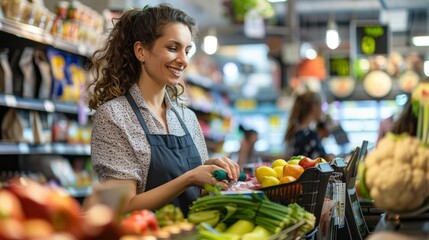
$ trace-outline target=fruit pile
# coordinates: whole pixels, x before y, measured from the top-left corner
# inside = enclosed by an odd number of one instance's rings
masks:
[[[293,182],[298,179],[307,168],[314,167],[321,162],[327,162],[322,158],[311,159],[305,156],[300,155],[298,156],[294,156],[287,161],[283,159],[277,159],[272,162],[271,166],[261,166],[255,169],[255,176],[257,180],[261,185],[261,187],[267,187]]]
[[[125,215],[117,214],[108,206],[101,204],[95,204],[85,211],[81,207],[79,202],[60,187],[43,185],[33,180],[25,178],[19,178],[9,181],[0,191],[0,240],[34,240],[38,239],[49,240],[59,239],[68,240],[101,240],[166,239],[183,239],[183,236],[199,235],[193,224],[186,222],[181,211],[170,204],[155,212],[143,209],[135,211]]]
[[[79,202],[61,188],[45,186],[27,178],[18,178],[10,181],[5,187],[0,189],[0,239],[12,239],[16,240],[25,239],[42,239],[93,240],[104,239],[108,240],[113,239],[117,240],[120,236],[114,220],[114,215],[110,208],[99,205],[95,205],[83,215]]]

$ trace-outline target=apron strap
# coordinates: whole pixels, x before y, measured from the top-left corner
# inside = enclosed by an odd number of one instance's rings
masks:
[[[182,119],[175,108],[174,107],[173,105],[172,108],[172,109],[175,113],[177,117],[180,122],[182,127],[185,132],[185,134],[189,134],[190,135],[188,130]]]
[[[125,95],[140,123],[146,134],[151,134],[138,107],[134,99],[129,91],[127,91]],[[178,113],[174,107],[172,107],[173,112],[175,113],[185,133],[185,134],[189,134],[189,132],[186,126]]]
[[[150,134],[150,132],[138,107],[135,101],[131,95],[129,91],[127,91],[125,95],[133,110],[140,124],[144,130],[146,134]]]

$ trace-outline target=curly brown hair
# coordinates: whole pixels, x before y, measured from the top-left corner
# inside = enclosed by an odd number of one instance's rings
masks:
[[[135,42],[139,41],[148,48],[151,49],[157,39],[163,36],[163,32],[166,26],[172,23],[182,23],[188,27],[191,33],[193,40],[196,41],[197,29],[196,20],[181,10],[173,7],[169,4],[160,4],[154,7],[147,6],[142,9],[133,9],[126,11],[119,19],[113,19],[114,26],[107,38],[105,45],[94,52],[92,56],[90,69],[93,74],[93,80],[88,86],[87,90],[90,108],[95,110],[105,102],[122,95],[136,82],[142,70],[140,63],[135,56],[133,47]],[[184,91],[184,85],[179,84],[176,86],[167,86],[167,91],[173,99],[179,97]]]

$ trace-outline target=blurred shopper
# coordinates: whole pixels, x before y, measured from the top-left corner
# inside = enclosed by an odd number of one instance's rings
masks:
[[[413,111],[412,107],[411,100],[409,100],[404,107],[404,108],[397,118],[397,119],[393,124],[390,130],[391,133],[398,134],[407,133],[411,135],[412,136],[416,136],[417,132],[417,118]]]
[[[95,81],[90,85],[89,106],[97,110],[94,115],[91,144],[91,155],[93,166],[99,177],[100,182],[105,186],[125,185],[130,189],[126,195],[124,212],[142,209],[155,210],[171,202],[180,208],[186,216],[189,207],[200,195],[201,188],[206,184],[220,184],[225,188],[229,187],[225,181],[217,181],[212,175],[214,170],[224,169],[230,179],[237,182],[239,174],[239,165],[225,157],[209,159],[206,143],[195,113],[179,101],[184,89],[181,76],[188,65],[190,51],[197,32],[195,19],[184,12],[167,4],[161,4],[156,6],[128,10],[117,20],[104,46],[93,54],[92,63]]]
[[[288,157],[298,155],[304,155],[313,158],[322,157],[329,160],[333,157],[326,154],[324,147],[322,145],[321,138],[316,129],[316,124],[322,119],[322,111],[321,107],[322,101],[320,94],[310,91],[306,91],[306,92],[299,94],[296,98],[289,115],[285,136],[286,150],[286,156]]]
[[[241,142],[239,151],[238,152],[238,158],[237,163],[241,166],[242,166],[249,163],[253,163],[260,162],[260,158],[257,155],[254,148],[256,141],[257,143],[258,137],[258,132],[252,129],[246,129],[241,125],[240,124],[239,129],[243,134],[243,138]]]

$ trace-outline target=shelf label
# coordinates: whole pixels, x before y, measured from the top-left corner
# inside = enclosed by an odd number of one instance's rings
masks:
[[[6,95],[4,96],[6,104],[9,107],[17,107],[18,104],[17,103],[16,97],[12,95]]]
[[[78,54],[82,55],[86,55],[88,51],[87,50],[86,46],[82,44],[79,44],[77,48]]]
[[[54,112],[55,110],[55,106],[51,100],[45,100],[44,103],[44,107],[47,112]]]
[[[30,152],[30,149],[28,144],[24,143],[18,143],[18,151],[22,154],[26,154]]]
[[[52,148],[50,144],[46,144],[44,145],[43,146],[43,152],[46,153],[52,153]]]
[[[56,144],[55,147],[56,152],[59,153],[64,153],[65,151],[65,146],[62,144]]]
[[[49,44],[53,44],[54,39],[53,39],[52,35],[48,34],[44,34],[43,36],[43,40],[47,43]]]

